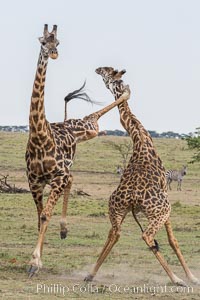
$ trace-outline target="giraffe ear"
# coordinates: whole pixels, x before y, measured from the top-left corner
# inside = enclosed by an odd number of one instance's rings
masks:
[[[43,37],[39,37],[38,39],[41,44],[44,44],[45,42]]]
[[[121,79],[122,75],[127,72],[126,71],[124,68],[122,71],[118,72],[118,70],[115,70],[112,74],[113,78],[116,80],[117,80]]]

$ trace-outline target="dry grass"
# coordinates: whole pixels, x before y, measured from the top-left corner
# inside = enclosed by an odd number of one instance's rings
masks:
[[[91,269],[105,241],[110,225],[107,210],[108,197],[120,181],[115,171],[120,159],[120,155],[105,142],[111,139],[118,143],[127,138],[101,137],[79,145],[73,170],[74,182],[68,212],[68,224],[69,234],[67,240],[59,240],[59,222],[62,201],[60,200],[56,207],[46,235],[43,259],[43,269],[31,280],[27,279],[26,268],[37,239],[37,219],[35,207],[30,195],[12,195],[0,194],[0,222],[1,230],[0,255],[1,259],[0,284],[0,292],[3,299],[117,299],[121,298],[148,299],[152,298],[163,299],[199,299],[199,288],[194,286],[192,290],[176,293],[171,291],[172,287],[167,276],[155,259],[142,240],[140,231],[130,215],[126,218],[122,228],[121,238],[99,271],[93,283],[88,285],[83,282],[84,277]],[[189,166],[188,173],[184,179],[182,192],[176,192],[176,184],[172,185],[173,189],[169,194],[172,205],[172,221],[175,234],[189,266],[196,276],[200,278],[200,263],[199,259],[200,251],[200,235],[199,231],[200,221],[200,196],[199,185],[200,175],[199,164]],[[26,145],[27,135],[23,134],[8,134],[0,133],[0,173],[9,173],[11,181],[19,186],[28,187],[25,172],[24,154]],[[188,151],[184,140],[154,140],[158,150],[167,168],[179,167],[190,160],[192,153]],[[185,276],[183,271],[172,251],[168,245],[164,229],[159,232],[157,236],[162,252],[178,276],[185,280]],[[75,191],[80,188],[92,196],[88,197],[78,196]],[[146,224],[146,220],[141,215],[140,220],[142,224]],[[146,294],[141,291],[146,287]],[[135,288],[138,287],[138,294]],[[65,291],[65,296],[61,293]]]

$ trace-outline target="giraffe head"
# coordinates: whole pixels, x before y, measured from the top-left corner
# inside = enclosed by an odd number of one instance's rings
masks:
[[[107,88],[112,91],[113,93],[116,87],[116,86],[121,87],[119,92],[123,92],[124,88],[125,88],[121,79],[122,75],[126,73],[126,70],[121,70],[120,72],[111,67],[100,67],[96,69],[96,73],[102,76],[104,82]]]
[[[44,25],[44,30],[43,37],[40,37],[39,40],[41,44],[41,50],[44,57],[44,58],[48,59],[48,57],[53,58],[51,59],[56,59],[58,56],[57,46],[59,45],[59,41],[57,39],[57,25],[53,25],[53,30],[49,33],[47,24]]]

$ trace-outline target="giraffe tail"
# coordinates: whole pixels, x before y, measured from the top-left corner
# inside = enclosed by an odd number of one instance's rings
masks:
[[[144,232],[143,227],[141,225],[138,220],[134,211],[134,209],[132,206],[132,214],[136,222],[140,228],[142,232],[143,234]],[[159,251],[159,245],[156,239],[154,239],[154,244],[156,245],[153,245],[150,249],[150,250],[154,250],[155,248],[155,251]]]
[[[144,231],[141,225],[138,220],[134,211],[134,208],[132,208],[132,214],[136,222],[140,228],[143,234]]]
[[[79,89],[75,90],[67,95],[66,97],[65,95],[64,101],[68,103],[71,100],[75,98],[83,99],[84,100],[90,102],[91,100],[88,95],[84,92],[83,91],[84,87],[85,89],[86,82],[86,80],[81,87]]]
[[[81,87],[79,89],[75,90],[67,95],[64,99],[65,103],[65,114],[64,121],[68,120],[67,119],[67,103],[73,99],[80,99],[91,103],[92,104],[96,104],[100,105],[102,103],[98,102],[91,100],[91,99],[86,92],[83,91],[85,87],[86,83],[86,80]]]
[[[102,104],[99,102],[95,101],[91,100],[91,99],[85,91],[84,93],[85,84],[86,86],[86,80],[81,87],[79,89],[75,90],[67,95],[66,97],[65,95],[64,101],[67,103],[73,99],[80,99],[91,103],[92,104]]]

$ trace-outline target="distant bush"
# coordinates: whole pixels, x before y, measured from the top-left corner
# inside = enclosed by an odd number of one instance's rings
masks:
[[[189,149],[192,149],[198,151],[193,155],[191,163],[198,162],[200,162],[200,127],[198,127],[196,132],[194,134],[190,134],[192,135],[186,137],[185,139],[187,142]]]

